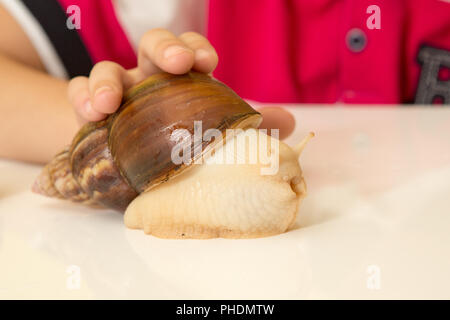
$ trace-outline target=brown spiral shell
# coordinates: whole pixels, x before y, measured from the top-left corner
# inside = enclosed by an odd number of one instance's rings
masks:
[[[118,111],[102,121],[87,124],[80,129],[70,146],[57,155],[44,169],[36,181],[33,190],[44,195],[80,202],[95,203],[118,210],[124,211],[130,202],[138,195],[182,172],[191,165],[176,164],[172,161],[171,154],[173,148],[178,142],[172,138],[173,130],[185,128],[190,135],[194,135],[194,121],[202,121],[202,133],[209,129],[219,129],[225,136],[225,130],[231,128],[257,127],[261,121],[261,116],[234,92],[229,87],[205,74],[192,72],[182,75],[174,75],[163,73],[154,75],[128,90]],[[192,160],[219,141],[212,140],[200,143],[201,152],[191,154]]]

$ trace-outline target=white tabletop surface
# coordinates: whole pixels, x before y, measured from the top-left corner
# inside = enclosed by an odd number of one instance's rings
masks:
[[[297,226],[294,230],[274,237],[248,240],[164,240],[145,235],[140,231],[125,229],[121,214],[108,210],[91,209],[78,205],[31,194],[30,186],[40,170],[39,166],[0,160],[0,298],[162,298],[224,299],[383,298],[450,298],[450,109],[440,108],[369,107],[292,107],[298,123],[296,132],[286,141],[293,145],[311,130],[317,135],[307,147],[301,159],[309,194],[301,206]]]

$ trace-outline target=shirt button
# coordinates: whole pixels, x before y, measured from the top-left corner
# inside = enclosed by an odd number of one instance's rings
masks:
[[[357,53],[358,53],[364,50],[367,44],[367,38],[365,34],[362,30],[358,28],[354,28],[354,29],[349,30],[346,36],[346,40],[347,48],[351,51]]]

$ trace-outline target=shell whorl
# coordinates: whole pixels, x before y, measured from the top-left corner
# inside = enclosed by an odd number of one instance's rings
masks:
[[[190,165],[174,163],[171,158],[171,150],[177,142],[170,138],[173,131],[177,129],[185,129],[193,136],[195,121],[202,121],[202,132],[214,128],[224,133],[228,128],[257,127],[261,121],[261,116],[227,86],[202,73],[190,73],[176,76],[165,73],[155,74],[132,88],[125,94],[122,104],[118,111],[101,122],[89,123],[82,127],[75,137],[71,145],[60,153],[45,167],[35,183],[33,190],[44,195],[80,202],[100,204],[123,212],[130,202],[139,194],[183,172]],[[202,142],[202,152],[219,141]]]

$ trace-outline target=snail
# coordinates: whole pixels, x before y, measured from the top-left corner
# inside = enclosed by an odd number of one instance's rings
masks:
[[[33,186],[33,191],[47,196],[75,201],[90,205],[102,206],[123,212],[125,225],[133,229],[142,229],[145,233],[164,238],[253,238],[273,235],[285,232],[295,221],[299,205],[306,192],[306,187],[298,158],[311,134],[293,148],[257,129],[262,119],[260,114],[256,111],[227,86],[205,74],[192,72],[182,75],[162,73],[151,76],[127,91],[118,110],[104,120],[85,124],[76,135],[71,144],[55,156],[43,169]],[[270,171],[264,158],[252,159],[258,153],[276,161],[276,170],[268,174],[262,171]],[[202,138],[192,140],[199,131]],[[224,164],[224,159],[233,160]],[[216,134],[207,136],[209,131]]]

